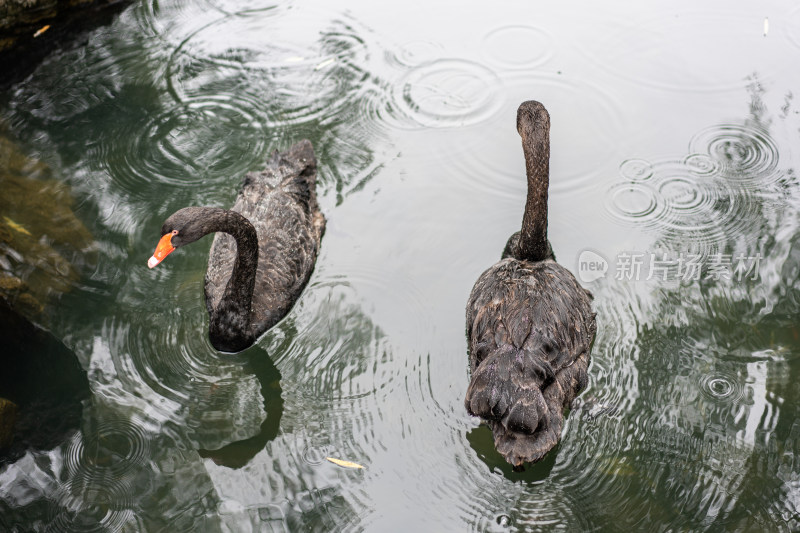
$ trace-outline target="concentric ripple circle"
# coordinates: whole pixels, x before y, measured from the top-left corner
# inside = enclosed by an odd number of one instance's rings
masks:
[[[389,53],[388,56],[391,61],[396,64],[408,67],[414,67],[424,63],[429,62],[441,57],[443,54],[443,48],[440,43],[426,40],[416,40],[405,43],[397,50]]]
[[[500,67],[513,69],[530,68],[546,62],[555,53],[551,35],[544,30],[536,27],[523,25],[507,25],[493,29],[484,36],[482,48],[490,61]]]
[[[649,223],[660,218],[664,212],[664,204],[651,188],[637,183],[620,184],[613,187],[609,193],[609,210],[617,217],[625,221],[641,223]]]
[[[298,315],[303,317],[304,323],[295,322],[293,326],[296,330],[295,340],[288,346],[275,347],[271,351],[280,352],[280,363],[295,366],[286,372],[298,380],[307,396],[322,399],[349,400],[388,394],[401,376],[397,368],[377,361],[391,361],[393,355],[392,340],[406,338],[410,333],[404,328],[396,331],[392,329],[397,317],[417,317],[409,331],[424,331],[429,325],[424,321],[427,315],[424,297],[409,284],[403,285],[407,289],[393,296],[394,306],[374,305],[376,295],[394,291],[395,284],[385,274],[361,265],[353,265],[347,268],[348,276],[346,280],[340,277],[322,275],[307,289],[299,306],[313,306],[315,313],[304,313],[299,308]],[[372,307],[372,312],[366,313],[363,307]],[[389,327],[389,331],[381,327],[385,323]]]
[[[708,154],[691,154],[684,159],[683,163],[693,175],[703,177],[708,177],[717,175],[720,170],[720,166],[718,162]]]
[[[134,326],[128,323],[126,317],[108,319],[104,325],[104,338],[108,339],[112,353],[120,355],[119,365],[125,365],[126,372],[135,374],[140,388],[139,395],[150,398],[150,405],[170,422],[181,426],[181,442],[191,441],[191,445],[209,448],[217,445],[208,441],[208,433],[226,436],[236,433],[243,424],[242,420],[258,418],[250,411],[260,409],[261,398],[238,402],[233,398],[258,396],[258,387],[252,375],[243,369],[243,356],[222,356],[212,348],[208,339],[207,313],[203,301],[203,271],[198,267],[179,273],[185,280],[170,286],[174,261],[149,278],[143,278],[137,286],[145,299],[148,292],[165,291],[170,295],[157,309],[145,314]],[[182,259],[191,265],[192,256],[204,257],[204,250],[187,248]],[[187,410],[178,413],[172,406],[187,405]]]
[[[239,108],[260,119],[265,127],[275,130],[284,128],[288,125],[328,119],[336,116],[351,103],[351,98],[365,85],[370,74],[366,66],[369,60],[369,46],[365,39],[368,32],[349,20],[337,21],[332,25],[327,21],[307,19],[301,32],[288,32],[283,25],[275,22],[271,16],[228,16],[213,22],[195,32],[174,51],[170,59],[167,74],[170,91],[177,102],[213,94],[241,104]]]
[[[475,135],[468,132],[454,132],[452,146],[446,153],[447,160],[444,166],[459,183],[459,187],[516,200],[525,197],[527,185],[520,137],[516,127],[516,115],[519,103],[531,98],[531,86],[536,86],[536,99],[546,102],[551,121],[550,193],[574,195],[590,189],[602,178],[606,168],[616,160],[619,143],[614,140],[624,133],[624,125],[619,119],[625,115],[618,103],[599,86],[587,85],[582,81],[556,75],[532,74],[519,70],[503,74],[503,104],[500,111],[487,121],[485,128],[491,135]],[[574,157],[574,153],[581,153],[583,157]]]
[[[666,161],[654,164],[654,177],[646,182],[623,183],[615,185],[609,190],[607,208],[614,217],[625,222],[661,231],[666,242],[681,243],[681,251],[687,251],[686,246],[693,250],[711,254],[727,239],[742,235],[751,241],[760,230],[764,220],[756,216],[758,199],[751,188],[739,186],[721,179],[706,181],[694,174],[682,162]]]
[[[240,97],[231,99],[222,94],[211,97],[193,98],[167,109],[147,122],[141,130],[118,136],[109,140],[110,145],[105,149],[114,156],[107,159],[110,172],[123,188],[133,194],[139,194],[150,189],[144,184],[161,183],[188,189],[209,185],[217,181],[226,183],[234,176],[242,176],[266,149],[268,138],[262,124],[262,119],[247,102],[242,102]],[[231,132],[236,132],[238,142],[228,142]]]
[[[126,525],[130,525],[134,517],[133,510],[120,508],[118,503],[112,499],[112,494],[108,492],[106,488],[89,490],[77,489],[68,486],[67,490],[71,496],[62,496],[60,500],[63,507],[49,510],[54,514],[49,522],[47,531],[67,531],[79,533],[104,533],[110,531],[123,531]]]
[[[83,439],[74,439],[65,457],[65,466],[71,472],[87,475],[101,474],[110,476],[123,483],[126,473],[143,465],[149,455],[149,437],[135,419],[105,420],[89,431],[85,431]]]
[[[736,403],[742,399],[744,393],[744,389],[735,376],[731,376],[719,373],[703,376],[700,385],[700,389],[705,396],[719,403]]]
[[[324,444],[317,446],[307,445],[302,452],[302,458],[304,462],[314,466],[322,464],[325,460],[325,459],[333,454],[333,447],[328,444]]]
[[[695,181],[683,176],[676,176],[663,180],[658,187],[658,192],[672,208],[679,210],[694,210],[704,203],[704,194],[698,187]]]
[[[725,172],[728,178],[743,181],[757,181],[764,183],[775,175],[779,160],[779,152],[776,144],[767,133],[758,129],[736,124],[723,124],[704,129],[694,136],[690,143],[690,152],[708,154],[720,167],[720,171]]]
[[[629,159],[620,164],[620,174],[622,178],[633,181],[643,181],[649,179],[653,174],[653,164],[643,159]]]
[[[117,419],[105,420],[92,427],[84,429],[82,436],[77,436],[68,444],[64,457],[64,470],[68,480],[58,491],[58,507],[53,508],[52,527],[59,531],[102,531],[119,530],[132,519],[134,496],[133,490],[138,473],[149,461],[151,436],[146,434],[137,418]]]
[[[703,129],[691,139],[688,156],[681,160],[666,160],[653,163],[635,159],[624,161],[619,170],[625,182],[612,186],[608,193],[608,211],[617,219],[658,230],[662,233],[662,244],[679,244],[682,251],[692,250],[704,254],[716,253],[728,242],[757,242],[769,218],[765,213],[766,206],[781,195],[783,174],[778,167],[779,160],[777,145],[765,132],[751,125],[722,124]]]
[[[496,113],[503,101],[499,88],[502,83],[497,75],[490,69],[478,63],[460,59],[442,59],[425,63],[414,68],[401,79],[393,93],[393,99],[400,110],[413,125],[436,128],[464,126],[481,122]]]

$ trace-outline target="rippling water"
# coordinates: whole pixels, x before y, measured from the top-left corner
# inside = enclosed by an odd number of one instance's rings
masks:
[[[0,463],[0,529],[12,531],[457,531],[710,530],[792,531],[800,527],[800,188],[797,175],[800,77],[791,67],[800,52],[800,10],[790,4],[646,7],[586,4],[567,8],[446,2],[419,9],[404,5],[278,3],[180,0],[136,3],[77,47],[53,53],[25,80],[0,93],[2,152],[16,180],[55,182],[95,243],[75,245],[48,234],[48,210],[10,211],[1,229],[3,278],[16,280],[15,291],[46,280],[51,268],[14,247],[25,233],[69,272],[57,289],[38,289],[43,306],[35,317],[72,353],[90,381],[80,423],[55,445],[31,445],[12,462]],[[542,100],[552,115],[550,237],[557,257],[594,292],[598,326],[588,389],[572,407],[558,448],[524,472],[513,472],[493,448],[490,430],[467,415],[462,404],[468,377],[464,319],[465,302],[477,275],[498,259],[505,241],[520,225],[526,186],[515,112],[522,99]],[[329,223],[311,282],[290,315],[242,355],[221,357],[208,343],[203,280],[210,241],[182,249],[154,271],[145,267],[166,216],[185,205],[228,206],[245,172],[260,167],[268,154],[304,137],[313,141],[319,161],[319,197]],[[364,469],[341,468],[328,457],[356,462]]]

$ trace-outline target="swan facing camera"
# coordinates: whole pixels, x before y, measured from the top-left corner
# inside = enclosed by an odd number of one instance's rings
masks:
[[[556,262],[547,235],[550,141],[550,116],[541,102],[530,100],[520,104],[517,114],[517,130],[521,137],[528,185],[526,204],[521,230],[508,239],[501,259],[481,274],[470,293],[466,311],[471,378],[465,396],[465,406],[468,413],[481,418],[490,426],[496,449],[515,470],[522,471],[524,463],[539,462],[559,443],[564,423],[565,410],[587,385],[591,348],[596,332],[595,314],[591,307],[591,293],[582,287],[571,271]],[[604,274],[609,267],[604,260],[600,267]]]
[[[591,250],[586,249],[579,254],[577,269],[578,277],[582,282],[587,283],[592,282],[600,278],[605,277],[608,270],[608,261],[601,255]]]

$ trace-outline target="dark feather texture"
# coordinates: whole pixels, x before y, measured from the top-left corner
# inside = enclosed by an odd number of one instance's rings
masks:
[[[523,140],[528,178],[528,196],[522,231],[512,235],[507,244],[502,259],[483,273],[474,285],[467,307],[467,332],[472,374],[465,401],[467,411],[486,420],[492,429],[497,450],[515,467],[541,459],[558,442],[563,424],[563,411],[587,385],[590,350],[596,331],[595,317],[591,309],[591,294],[582,288],[571,273],[555,262],[546,234],[549,140],[549,115],[539,102],[525,102],[520,107],[517,126]]]
[[[563,411],[586,385],[590,349],[596,330],[594,315],[591,310],[589,293],[580,287],[572,274],[552,260],[532,262],[506,258],[493,266],[481,275],[473,288],[467,308],[467,329],[472,377],[466,396],[466,406],[469,412],[486,420],[493,430],[497,450],[514,466],[539,460],[558,442],[563,422]]]
[[[220,351],[236,352],[246,348],[287,314],[307,283],[315,263],[325,223],[316,198],[316,162],[311,142],[301,141],[282,154],[275,151],[264,170],[247,174],[239,194],[231,210],[206,207],[191,207],[180,210],[167,219],[162,228],[162,235],[178,229],[172,240],[175,247],[192,242],[209,233],[216,232],[210,252],[205,282],[206,305],[210,316],[209,335],[212,345]]]

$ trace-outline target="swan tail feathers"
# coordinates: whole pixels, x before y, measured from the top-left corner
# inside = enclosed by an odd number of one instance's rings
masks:
[[[564,420],[564,410],[587,385],[588,353],[583,354],[571,365],[553,374],[546,361],[541,361],[541,370],[537,372],[520,372],[517,362],[525,356],[521,350],[506,349],[487,356],[474,371],[467,391],[465,403],[468,412],[487,421],[492,430],[496,449],[515,468],[527,462],[535,462],[543,458],[559,441]],[[530,369],[532,365],[528,364],[524,367]]]

